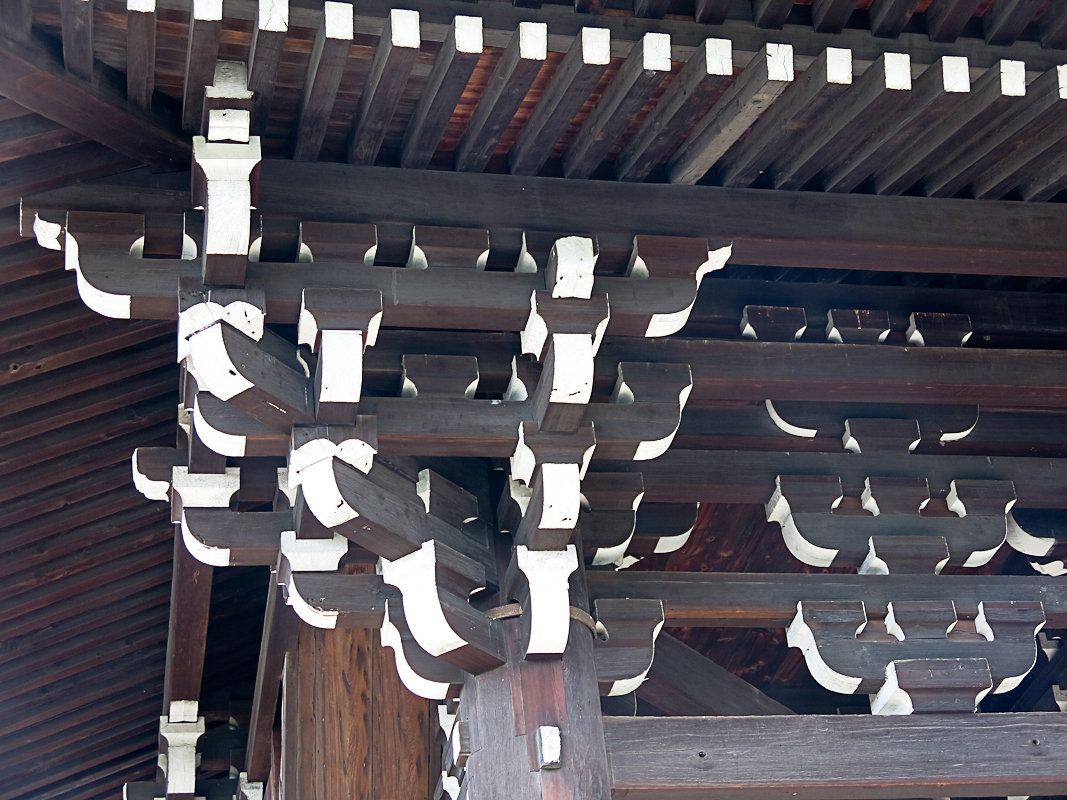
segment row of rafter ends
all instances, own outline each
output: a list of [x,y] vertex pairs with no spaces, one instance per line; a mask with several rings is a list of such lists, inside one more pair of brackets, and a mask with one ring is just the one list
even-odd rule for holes
[[[943,56],[916,76],[907,53],[884,53],[862,71],[849,48],[827,47],[797,76],[792,44],[767,43],[736,78],[733,42],[712,37],[697,45],[680,71],[672,75],[671,36],[647,32],[632,48],[563,153],[560,168],[564,177],[585,178],[601,174],[613,151],[618,151],[608,172],[621,181],[665,180],[674,184],[712,183],[725,186],[850,192],[861,189],[884,195],[911,193],[947,197],[963,194],[994,200],[1015,192],[1025,200],[1047,201],[1067,185],[1067,67],[1055,66],[1029,83],[1022,61],[1002,60],[974,76],[965,56]],[[534,175],[542,171],[610,67],[613,55],[610,28],[581,28],[506,157],[511,174]],[[456,171],[484,172],[547,60],[549,35],[545,22],[519,22],[452,155]],[[418,55],[422,36],[419,12],[397,9],[390,11],[352,123],[346,152],[351,163],[375,164]],[[425,168],[430,164],[484,49],[483,18],[455,16],[405,132],[398,159],[402,167]],[[355,31],[353,6],[343,3],[328,3],[307,74],[291,148],[296,161],[318,158]],[[643,109],[659,95],[654,108],[642,118]],[[256,51],[247,84],[253,88]],[[627,140],[624,133],[640,120],[636,131]]]

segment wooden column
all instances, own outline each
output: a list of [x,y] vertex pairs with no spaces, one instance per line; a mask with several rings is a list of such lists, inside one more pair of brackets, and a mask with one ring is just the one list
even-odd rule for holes
[[213,568],[194,559],[185,547],[179,527],[175,525],[174,552],[169,631],[167,645],[163,714],[167,714],[172,700],[199,700],[203,672],[213,573]]
[[364,629],[322,630],[301,625],[298,648],[286,655],[282,718],[280,800],[321,800],[325,798],[381,798],[391,800],[426,800],[432,793],[440,772],[437,741],[437,715],[428,702],[409,693],[399,681],[391,649],[381,647],[378,632]]

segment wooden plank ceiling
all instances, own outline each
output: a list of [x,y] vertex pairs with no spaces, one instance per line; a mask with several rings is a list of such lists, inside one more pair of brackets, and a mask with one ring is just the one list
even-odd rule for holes
[[[399,165],[404,138],[455,13],[482,16],[484,48],[429,163],[432,168],[662,181],[841,191],[874,189],[879,194],[917,193],[1044,200],[1056,195],[1067,180],[1067,140],[1055,66],[1064,61],[1063,4],[1036,2],[853,0],[796,5],[790,0],[725,3],[729,16],[722,25],[696,26],[690,20],[716,21],[725,14],[714,0],[651,3],[610,0],[599,14],[579,13],[564,4],[522,9],[505,2],[470,3],[421,0],[407,5],[420,12],[421,45],[413,60],[389,66],[385,78],[400,95],[397,108],[367,92],[370,109],[359,108],[389,6],[382,2],[358,5],[347,59],[328,69],[311,59],[322,2],[293,2],[263,140],[264,156]],[[190,5],[183,0],[157,2],[155,89],[178,101],[185,95]],[[231,0],[220,26],[199,31],[196,53],[247,62],[257,13],[251,0]],[[525,95],[517,107],[489,86],[506,47],[523,21],[547,23],[547,50],[508,85]],[[122,0],[98,0],[91,43],[97,60],[121,72],[128,68],[127,17]],[[559,70],[582,26],[607,27],[611,33],[610,64],[589,70]],[[636,82],[621,66],[645,33],[670,34],[670,64],[648,57],[644,77]],[[379,151],[363,142],[347,156],[356,113],[383,116],[384,136]],[[57,0],[34,0],[34,29],[60,39],[62,26]],[[308,74],[317,74],[313,104],[328,116],[324,136],[299,120]],[[622,100],[608,121],[591,114],[602,98]],[[728,39],[713,54],[701,44],[707,36]],[[608,130],[607,152],[587,147]],[[1031,83],[1024,99],[1010,96],[1025,79]],[[734,109],[713,107],[722,97],[735,98]],[[908,150],[910,172],[894,172]],[[470,149],[475,144],[490,154],[486,162]],[[826,47],[840,48],[827,64]],[[996,123],[979,132],[976,120]],[[949,13],[962,20],[946,29]],[[1002,67],[1004,59],[1017,59],[1017,66]],[[1029,157],[1017,158],[1021,142]],[[960,88],[970,74],[970,92]],[[726,131],[711,137],[716,124]]]

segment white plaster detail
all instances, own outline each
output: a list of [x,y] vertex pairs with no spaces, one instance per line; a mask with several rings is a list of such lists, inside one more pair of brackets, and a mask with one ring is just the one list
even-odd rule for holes
[[[390,604],[387,599],[383,622],[380,633],[382,646],[393,648],[397,671],[403,685],[415,695],[431,700],[445,700],[450,684],[427,680],[415,673],[408,662],[403,647],[402,637],[399,631],[390,619]],[[458,795],[458,782],[456,787]]]
[[861,678],[845,675],[830,668],[823,659],[813,633],[803,618],[802,604],[798,603],[797,613],[787,629],[787,643],[789,647],[796,647],[800,649],[813,678],[821,685],[831,691],[842,694],[853,694],[862,682]]
[[[656,313],[652,314],[644,335],[647,338],[659,337],[672,335],[680,330],[688,320],[696,301],[696,293],[693,301],[686,307],[674,312]],[[698,291],[704,276],[710,272],[722,269],[732,255],[732,244],[708,252],[708,260],[698,268],[695,275],[696,285]],[[768,45],[769,49],[775,45]]]
[[362,374],[363,332],[356,330],[322,330],[319,351],[321,378],[319,398],[321,402],[358,403],[361,396]]
[[774,406],[772,400],[768,399],[764,401],[766,409],[769,416],[776,426],[784,432],[794,436],[806,438],[814,438],[817,434],[817,429],[807,428],[794,425],[785,420],[777,411]]
[[199,391],[194,401],[192,417],[193,425],[199,438],[209,449],[218,454],[230,457],[244,457],[246,448],[246,436],[238,434],[228,434],[213,427],[202,415],[199,406]]
[[445,616],[440,600],[437,582],[435,540],[422,542],[421,548],[396,560],[380,559],[380,567],[383,580],[399,589],[404,599],[405,616],[411,633],[420,646],[432,656],[440,656],[465,646],[469,643],[452,629]]
[[592,238],[571,236],[557,239],[549,255],[550,264],[555,261],[555,280],[553,286],[549,287],[553,298],[572,298],[591,299],[594,279],[593,272],[596,260]]
[[80,268],[79,249],[76,239],[68,231],[65,235],[65,269],[75,272],[78,291],[83,303],[91,310],[103,316],[118,319],[131,319],[132,300],[130,295],[110,293],[93,286],[84,276]]
[[181,518],[181,530],[183,541],[188,551],[194,558],[202,563],[217,567],[225,567],[230,565],[230,548],[218,547],[207,545],[200,541],[189,529],[184,511]]
[[223,322],[219,321],[191,335],[188,340],[187,367],[195,377],[199,387],[209,392],[222,401],[226,401],[254,387],[254,383],[243,376],[230,358],[222,333]]
[[172,471],[172,486],[181,498],[183,508],[228,508],[232,496],[240,488],[240,467],[225,467],[225,474],[209,473],[190,473],[186,466],[175,466]]
[[205,724],[202,716],[194,722],[172,722],[164,715],[160,720],[160,736],[167,741],[166,776],[167,794],[191,794],[195,793],[196,769],[196,742],[205,733]]
[[281,531],[280,552],[288,561],[291,569],[296,572],[332,572],[337,570],[340,560],[349,551],[349,542],[344,536],[334,533],[332,539],[298,539],[295,531]]
[[138,469],[138,455],[140,448],[136,448],[131,458],[133,481],[136,489],[149,500],[165,501],[169,500],[170,481],[152,480]]
[[570,620],[569,575],[579,567],[575,545],[568,545],[564,551],[532,551],[522,544],[515,547],[516,564],[527,578],[529,586],[530,639],[526,650],[527,654],[563,654],[569,637]]
[[50,222],[41,218],[39,214],[35,214],[32,228],[39,245],[44,248],[58,251],[63,249],[59,239],[63,232],[63,225]]
[[287,587],[287,603],[302,621],[313,627],[330,630],[336,628],[339,611],[325,611],[308,604],[296,589],[294,576],[290,575]]

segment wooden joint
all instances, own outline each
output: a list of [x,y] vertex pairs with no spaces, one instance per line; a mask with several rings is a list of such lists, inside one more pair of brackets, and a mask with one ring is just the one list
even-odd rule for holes
[[746,305],[743,310],[740,326],[741,336],[754,341],[772,341],[787,342],[799,340],[807,329],[806,313],[802,307],[785,307]]
[[620,696],[636,691],[644,681],[652,665],[655,652],[655,642],[664,624],[664,613],[662,600],[646,600],[598,599],[593,602],[598,633],[594,641],[594,658],[601,696]]
[[485,229],[416,225],[413,229],[411,248],[407,263],[408,267],[423,269],[437,267],[448,267],[484,270],[490,251],[489,231]]
[[969,340],[973,331],[969,315],[965,314],[922,312],[915,312],[910,315],[908,329],[906,333],[908,343],[913,346],[958,347],[965,345]]
[[844,448],[855,453],[912,452],[919,445],[921,438],[919,423],[915,420],[881,419],[850,419],[845,419],[845,432],[842,438]]
[[891,330],[889,313],[885,311],[852,309],[830,309],[827,315],[826,337],[829,342],[852,344],[873,344],[885,342]]
[[400,390],[400,396],[410,398],[459,398],[473,399],[478,389],[479,380],[478,359],[474,356],[436,355],[419,355],[403,354],[402,359],[402,372]]
[[509,596],[519,601],[523,608],[521,627],[524,657],[528,659],[555,658],[562,655],[567,645],[571,622],[569,576],[579,567],[576,547],[572,543],[559,550],[532,550],[520,544],[515,546],[505,582]]
[[359,516],[344,498],[337,483],[334,461],[338,460],[364,473],[370,472],[377,449],[376,419],[372,417],[360,416],[355,426],[295,426],[292,431],[292,442],[287,474],[289,487],[301,487],[303,499],[316,518],[327,528],[334,528]]
[[[960,703],[951,662],[957,659],[984,659],[988,665],[992,693],[1005,693],[1019,684],[1036,662],[1036,632],[1044,625],[1045,615],[1041,602],[980,602],[971,633],[962,630],[952,601],[892,601],[884,621],[870,620],[863,601],[800,601],[787,633],[788,644],[801,650],[812,676],[825,688],[844,694],[863,692],[874,695],[886,687],[890,664],[914,660],[937,660],[945,672],[931,676],[929,687],[943,686],[940,698],[932,694],[925,699],[923,708],[974,712],[974,704]],[[884,713],[908,713],[906,701],[898,696]],[[878,703],[884,707],[900,687],[891,684]]]
[[233,566],[274,565],[277,561],[283,532],[293,528],[293,516],[291,512],[236,512],[226,509],[183,506],[181,518],[181,531],[184,542],[191,555],[202,563],[218,567]]
[[395,560],[381,559],[381,573],[384,581],[398,588],[404,597],[405,618],[416,641],[429,654],[442,659],[464,670],[477,674],[503,664],[506,659],[502,624],[470,606],[467,599],[473,591],[486,585],[485,571],[479,563],[466,557],[444,544],[430,539],[415,551]]

